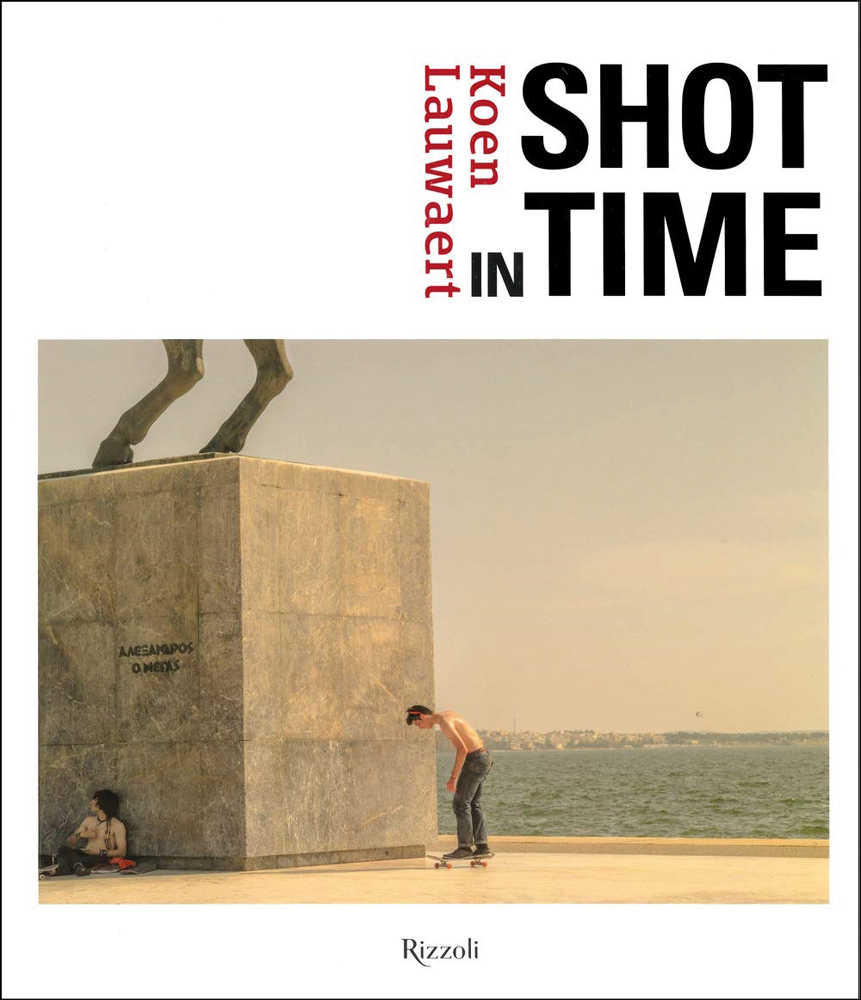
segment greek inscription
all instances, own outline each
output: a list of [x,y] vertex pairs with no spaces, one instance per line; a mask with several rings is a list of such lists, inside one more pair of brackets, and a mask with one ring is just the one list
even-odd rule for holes
[[182,665],[179,659],[143,659],[148,656],[172,657],[190,654],[194,652],[194,643],[189,641],[164,643],[160,642],[152,642],[133,645],[120,645],[119,650],[119,657],[136,658],[130,665],[133,674],[143,674],[154,673],[169,674],[178,671]]
[[150,643],[131,646],[119,646],[119,657],[139,657],[148,656],[184,654],[194,652],[193,642],[185,642],[175,643]]
[[134,673],[168,673],[176,671],[180,669],[180,663],[174,659],[174,661],[136,662],[132,663],[131,667]]

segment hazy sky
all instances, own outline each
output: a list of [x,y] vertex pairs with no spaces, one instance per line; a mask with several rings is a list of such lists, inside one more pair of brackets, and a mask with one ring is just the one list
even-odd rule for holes
[[[588,728],[619,731],[827,729],[827,350],[825,341],[304,341],[286,342],[296,377],[253,428],[244,452],[249,455],[396,475],[430,482],[437,706],[462,711],[477,727],[517,729]],[[39,438],[41,472],[86,468],[119,414],[158,382],[167,368],[163,347],[156,341],[43,341],[40,346]],[[136,461],[193,453],[204,445],[254,380],[254,364],[240,341],[205,342],[206,378],[158,420],[136,452]]]

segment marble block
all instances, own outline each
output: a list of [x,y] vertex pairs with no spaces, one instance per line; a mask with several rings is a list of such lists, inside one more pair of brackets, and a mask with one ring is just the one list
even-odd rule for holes
[[39,477],[39,639],[40,853],[53,854],[83,817],[91,792],[103,786],[118,791],[132,857],[156,858],[165,867],[240,869],[418,856],[437,838],[434,736],[404,725],[404,708],[413,703],[434,704],[428,484],[399,478],[237,456],[194,456],[183,460]]

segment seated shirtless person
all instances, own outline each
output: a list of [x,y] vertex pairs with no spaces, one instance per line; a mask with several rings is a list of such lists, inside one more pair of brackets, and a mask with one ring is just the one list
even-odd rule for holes
[[[407,711],[406,724],[431,730],[437,725],[456,749],[456,757],[450,778],[446,785],[447,790],[454,793],[453,806],[457,821],[458,848],[443,856],[447,859],[457,859],[491,854],[488,844],[486,819],[481,799],[483,782],[494,763],[475,730],[464,718],[454,711],[435,712],[423,705],[413,705]],[[475,851],[471,850],[474,841]]]
[[[66,845],[60,847],[55,875],[67,875],[73,872],[80,876],[90,875],[92,867],[109,862],[112,858],[124,856],[126,849],[126,829],[122,821],[117,818],[119,798],[112,790],[99,790],[94,793],[89,808],[92,815],[88,815],[69,839]],[[81,850],[76,848],[79,838],[86,840],[86,846]]]

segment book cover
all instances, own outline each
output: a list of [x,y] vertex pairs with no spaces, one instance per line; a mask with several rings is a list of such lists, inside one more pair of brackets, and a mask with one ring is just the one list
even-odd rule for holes
[[[115,788],[147,869],[131,879],[42,878],[17,862],[6,869],[6,989],[24,997],[68,991],[87,921],[109,954],[147,954],[115,989],[136,997],[170,989],[191,996],[399,996],[418,987],[503,996],[853,996],[857,932],[857,147],[858,7],[847,3],[248,4],[8,4],[4,6],[4,774],[7,858],[37,835],[41,868],[82,819],[95,789]],[[39,504],[23,485],[39,476]]]

